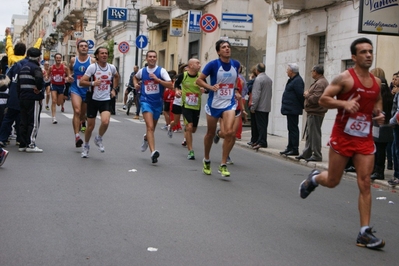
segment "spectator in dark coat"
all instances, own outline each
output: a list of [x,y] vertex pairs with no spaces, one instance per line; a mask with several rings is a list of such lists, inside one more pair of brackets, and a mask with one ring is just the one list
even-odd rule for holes
[[287,119],[288,139],[288,144],[285,151],[280,152],[280,154],[290,156],[294,156],[299,155],[299,126],[298,128],[299,120],[299,115],[302,115],[304,106],[304,83],[302,78],[299,74],[299,66],[295,63],[289,63],[287,69],[287,74],[289,79],[286,85],[285,90],[282,97],[281,114],[286,115]]

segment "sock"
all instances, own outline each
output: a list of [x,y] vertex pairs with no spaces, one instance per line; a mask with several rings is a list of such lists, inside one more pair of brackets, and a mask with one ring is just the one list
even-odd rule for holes
[[318,184],[316,180],[316,176],[318,175],[313,175],[312,178],[312,183],[317,186]]
[[360,228],[360,232],[362,235],[365,231],[365,230],[369,228],[369,226],[363,226]]
[[210,163],[210,159],[208,159],[208,160],[204,158],[204,162],[209,163]]
[[76,138],[80,137],[79,133],[76,133],[75,136]]

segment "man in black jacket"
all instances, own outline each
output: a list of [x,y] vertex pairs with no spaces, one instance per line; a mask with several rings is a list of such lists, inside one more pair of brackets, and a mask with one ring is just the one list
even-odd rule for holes
[[287,74],[289,78],[284,91],[282,98],[281,114],[286,115],[287,119],[288,139],[288,144],[285,151],[280,152],[280,154],[290,156],[295,156],[299,155],[299,129],[298,125],[299,121],[299,115],[302,115],[304,106],[304,83],[302,78],[299,74],[299,69],[297,63],[289,63],[287,69]]
[[20,129],[21,139],[19,147],[19,151],[23,151],[35,153],[40,153],[44,151],[36,146],[36,138],[40,122],[41,102],[44,97],[43,74],[39,64],[41,52],[38,48],[30,48],[28,51],[28,62],[24,65],[23,65],[18,74],[18,85],[17,90],[20,101],[20,116],[21,114]]

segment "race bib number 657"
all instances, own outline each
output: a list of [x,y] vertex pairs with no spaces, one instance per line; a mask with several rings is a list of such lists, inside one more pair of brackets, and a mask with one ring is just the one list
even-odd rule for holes
[[349,117],[349,118],[345,126],[344,132],[350,135],[358,137],[366,137],[369,135],[370,131],[371,122],[369,120],[358,118],[360,117]]

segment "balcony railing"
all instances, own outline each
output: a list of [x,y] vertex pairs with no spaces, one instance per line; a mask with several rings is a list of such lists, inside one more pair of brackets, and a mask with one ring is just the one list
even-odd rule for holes
[[165,21],[170,20],[170,14],[173,7],[176,7],[176,1],[168,0],[143,0],[141,1],[140,12],[143,14],[147,15],[147,19],[154,23],[160,23]]
[[58,28],[60,24],[68,24],[68,21],[71,25],[72,24],[76,22],[76,20],[83,18],[83,13],[86,8],[87,8],[85,0],[71,0],[71,1],[62,8],[62,6],[60,11],[56,16],[56,20],[57,26]]
[[209,3],[215,1],[213,0],[175,0],[177,7],[184,10],[196,9],[200,9]]

